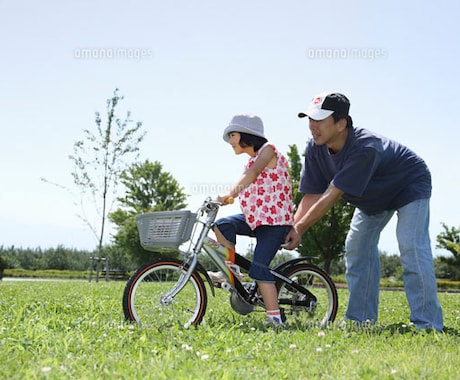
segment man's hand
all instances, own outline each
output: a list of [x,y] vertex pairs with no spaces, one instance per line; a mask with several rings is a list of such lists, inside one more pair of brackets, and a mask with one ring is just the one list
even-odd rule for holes
[[301,241],[301,237],[298,233],[294,227],[293,227],[287,235],[285,239],[285,244],[282,245],[282,248],[284,248],[288,250],[292,250],[299,246],[299,245]]

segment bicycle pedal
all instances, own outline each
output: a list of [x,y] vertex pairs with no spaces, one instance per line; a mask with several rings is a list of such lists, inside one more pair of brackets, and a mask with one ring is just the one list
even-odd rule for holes
[[221,288],[228,291],[234,288],[232,286],[230,283],[226,282],[222,282],[221,284]]

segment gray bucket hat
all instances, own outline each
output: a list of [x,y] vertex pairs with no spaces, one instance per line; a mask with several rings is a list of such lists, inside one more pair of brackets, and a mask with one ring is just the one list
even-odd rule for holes
[[229,124],[225,129],[223,135],[224,141],[229,142],[230,140],[229,136],[228,136],[230,132],[241,132],[265,138],[264,133],[264,127],[261,118],[255,115],[237,115],[232,118]]

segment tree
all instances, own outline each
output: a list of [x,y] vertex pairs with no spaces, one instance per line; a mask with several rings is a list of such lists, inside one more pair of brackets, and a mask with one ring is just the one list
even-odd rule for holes
[[0,254],[0,280],[2,280],[3,276],[3,274],[4,270],[8,268],[8,261],[6,257]]
[[454,258],[460,259],[460,228],[450,227],[445,224],[446,223],[441,223],[444,229],[444,231],[437,235],[436,239],[438,243],[436,247],[439,248],[445,249],[453,254]]
[[[83,129],[84,138],[74,142],[74,152],[69,157],[75,166],[72,175],[75,184],[82,193],[82,213],[80,217],[94,234],[98,241],[98,251],[102,256],[102,248],[105,235],[106,219],[112,205],[116,198],[119,176],[128,165],[126,161],[128,157],[138,158],[139,145],[145,134],[140,131],[142,123],[138,122],[134,123],[131,119],[131,114],[129,110],[123,121],[116,116],[116,108],[123,99],[116,88],[112,97],[107,100],[107,119],[104,126],[100,113],[96,111],[95,120],[96,130]],[[96,222],[91,221],[85,211],[85,200],[83,195],[87,195],[95,208],[100,221]]]
[[454,257],[439,257],[440,261],[446,264],[447,266],[452,268],[450,271],[452,279],[456,280],[460,279],[459,277],[460,261],[460,228],[452,227],[447,226],[445,223],[441,223],[444,229],[445,230],[436,236],[437,242],[436,247],[449,251]]
[[142,163],[136,163],[132,165],[126,170],[121,173],[120,180],[126,189],[125,196],[117,198],[121,207],[109,215],[110,220],[118,227],[114,239],[116,246],[125,250],[138,263],[144,262],[149,258],[160,255],[144,250],[140,245],[135,216],[143,213],[155,211],[165,211],[182,209],[186,206],[185,202],[186,196],[183,189],[170,173],[162,171],[162,164],[157,161],[153,163],[147,160]]
[[289,159],[289,175],[290,173],[292,183],[293,199],[294,206],[297,207],[301,200],[303,195],[303,194],[297,191],[299,187],[302,168],[301,158],[298,152],[298,149],[296,145],[290,145],[287,155]]
[[381,273],[381,277],[388,278],[392,277],[398,280],[402,280],[402,273],[403,271],[401,263],[400,256],[396,254],[389,255],[384,251],[379,251]]
[[[301,256],[319,256],[325,270],[329,272],[333,260],[337,260],[344,253],[345,249],[344,244],[354,210],[353,206],[348,204],[340,199],[322,218],[305,232],[302,237],[301,244],[298,249]],[[296,208],[301,200],[303,195],[298,190],[300,181],[302,164],[298,152],[296,145],[290,145],[288,155],[290,163],[290,168],[289,170],[293,185],[293,199]]]
[[55,249],[51,249],[46,252],[46,268],[49,269],[63,270],[68,269],[72,267],[72,262],[75,256],[72,251],[66,250],[61,244]]
[[125,196],[117,198],[125,209],[134,213],[139,213],[149,211],[161,211],[182,209],[186,206],[185,202],[186,196],[183,189],[170,173],[164,172],[161,163],[157,161],[153,162],[146,160],[142,163],[135,163],[121,173],[120,180],[126,189]]

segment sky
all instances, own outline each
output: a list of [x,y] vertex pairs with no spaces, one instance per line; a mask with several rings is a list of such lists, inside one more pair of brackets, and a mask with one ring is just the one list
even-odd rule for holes
[[[97,243],[93,234],[81,221],[71,176],[72,164],[68,157],[72,152],[74,141],[83,138],[83,129],[94,128],[95,111],[104,115],[107,100],[117,87],[124,99],[118,110],[121,119],[129,109],[133,120],[142,122],[146,135],[140,146],[142,160],[160,161],[164,170],[171,173],[188,195],[188,209],[196,210],[206,196],[215,196],[241,175],[247,157],[235,156],[230,146],[222,140],[222,132],[234,114],[255,113],[263,119],[266,135],[285,155],[294,143],[302,153],[310,136],[307,121],[296,118],[315,94],[325,91],[340,91],[350,99],[353,123],[403,143],[425,159],[433,176],[430,234],[435,255],[446,252],[435,248],[437,235],[442,231],[441,223],[459,227],[459,129],[455,115],[459,108],[460,26],[458,19],[460,4],[455,0],[330,1],[315,2],[302,0],[168,1],[145,0],[131,1],[10,1],[0,0],[1,24],[0,96],[1,114],[0,165],[2,176],[0,194],[0,246],[52,248],[61,245],[71,248],[93,250]],[[381,236],[380,249],[390,254],[397,253],[394,217]],[[222,208],[221,216],[239,212],[238,204]]]

